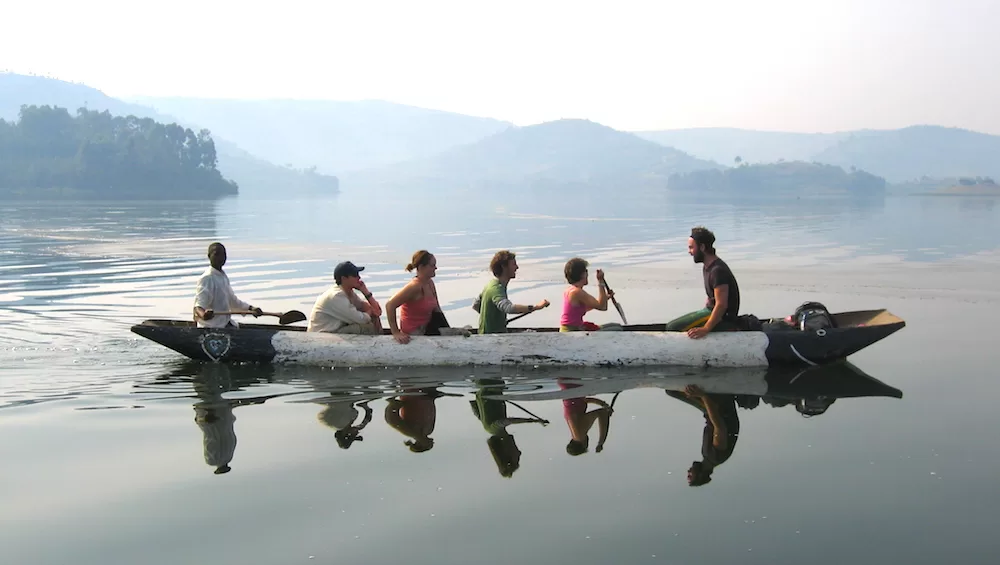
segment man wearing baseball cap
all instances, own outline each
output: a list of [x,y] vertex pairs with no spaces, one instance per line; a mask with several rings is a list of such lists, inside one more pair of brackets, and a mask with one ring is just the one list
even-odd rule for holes
[[[310,315],[307,331],[320,332],[379,335],[383,332],[380,320],[382,309],[362,280],[360,274],[364,267],[359,267],[349,261],[338,263],[334,271],[335,284],[321,295],[316,301]],[[362,298],[355,291],[360,291]]]

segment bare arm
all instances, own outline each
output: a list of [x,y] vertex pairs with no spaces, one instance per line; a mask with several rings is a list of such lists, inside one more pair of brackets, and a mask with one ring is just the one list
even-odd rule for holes
[[696,339],[706,336],[716,326],[721,322],[728,307],[728,285],[718,285],[714,290],[715,304],[709,318],[703,326],[692,328],[687,331],[687,335],[691,338]]
[[397,321],[396,311],[401,305],[414,299],[419,292],[420,286],[416,280],[411,280],[404,288],[399,291],[386,303],[385,310],[389,328],[392,334],[397,337],[397,341],[401,341],[402,337]]
[[708,332],[721,322],[728,307],[728,285],[719,285],[714,289],[715,305],[709,318],[704,326]]
[[359,430],[363,429],[367,424],[371,422],[373,414],[373,410],[369,405],[368,401],[364,401],[358,405],[363,406],[365,413],[363,420],[357,428]]
[[727,446],[727,431],[724,419],[721,416],[718,411],[718,405],[708,395],[702,395],[701,399],[706,409],[709,419],[713,426],[714,431],[713,438],[713,445],[718,449],[725,450]]
[[612,414],[612,410],[608,407],[597,410],[598,414],[599,435],[598,443],[596,447],[597,453],[601,452],[609,431],[610,421],[610,415]]
[[517,313],[518,314],[530,312],[538,309],[542,309],[550,305],[549,304],[548,300],[543,300],[534,305],[527,305],[515,304],[507,298],[498,296],[494,298],[494,303],[499,310],[507,314]]
[[605,286],[602,283],[599,290],[599,297],[595,298],[585,290],[579,289],[573,291],[571,299],[574,301],[583,305],[589,310],[607,311],[608,307],[609,297]]
[[372,315],[373,321],[382,315],[382,308],[378,301],[374,299],[373,293],[371,293],[364,282],[362,281],[358,290],[360,290],[366,300],[364,311],[369,313]]

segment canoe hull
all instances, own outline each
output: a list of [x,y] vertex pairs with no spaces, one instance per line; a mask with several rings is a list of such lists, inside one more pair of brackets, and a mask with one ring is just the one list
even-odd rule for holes
[[299,328],[248,324],[238,328],[197,328],[192,323],[166,320],[148,320],[131,328],[133,332],[198,361],[276,363],[331,367],[346,366],[445,366],[530,364],[536,366],[626,366],[671,365],[705,367],[756,367],[778,365],[820,365],[844,358],[902,328],[906,323],[893,316],[889,322],[812,331],[774,331],[718,332],[694,341],[681,332],[653,331],[650,326],[627,327],[625,331],[573,332],[521,331],[504,334],[461,336],[414,336],[408,345],[397,344],[390,335],[370,336],[306,332]]

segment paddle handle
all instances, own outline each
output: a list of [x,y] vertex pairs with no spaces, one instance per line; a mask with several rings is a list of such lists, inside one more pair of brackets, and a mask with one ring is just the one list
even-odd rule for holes
[[[610,299],[621,317],[624,325],[627,325],[626,317],[622,308],[614,296],[611,296]],[[614,293],[610,286],[607,282],[605,277],[604,284],[605,288],[610,292],[608,293]]]
[[[215,315],[254,315],[254,312],[247,310],[236,310],[234,311],[229,311],[215,312]],[[281,317],[283,313],[262,312],[261,315],[268,316]]]
[[529,311],[510,318],[507,321],[508,324],[519,319],[524,317],[533,312],[534,311]]
[[507,322],[508,323],[512,322],[521,318],[535,311],[539,310],[539,308],[535,308],[535,309],[529,311],[518,315],[508,319]]

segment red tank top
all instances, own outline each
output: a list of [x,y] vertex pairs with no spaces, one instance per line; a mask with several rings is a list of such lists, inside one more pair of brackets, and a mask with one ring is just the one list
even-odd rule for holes
[[436,297],[425,288],[423,297],[403,304],[400,309],[400,329],[403,333],[410,334],[415,332],[428,323],[434,310],[438,305]]

